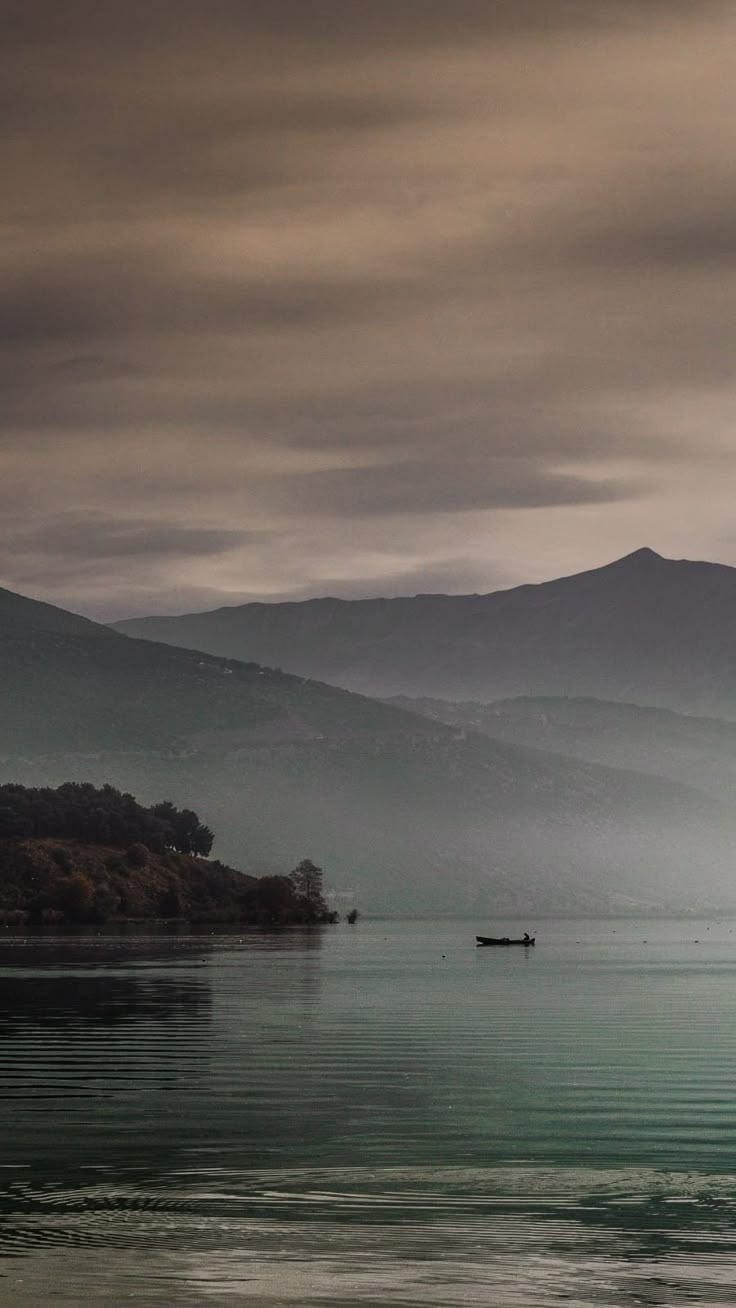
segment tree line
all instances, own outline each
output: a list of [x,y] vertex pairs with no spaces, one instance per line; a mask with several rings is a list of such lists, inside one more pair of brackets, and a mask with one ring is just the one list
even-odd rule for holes
[[0,786],[0,839],[54,838],[75,840],[124,848],[139,842],[158,854],[170,849],[185,854],[208,857],[215,836],[191,809],[178,809],[168,800],[149,807],[141,806],[132,795],[107,784],[99,788],[90,783],[66,782],[58,787],[27,787],[13,782]]

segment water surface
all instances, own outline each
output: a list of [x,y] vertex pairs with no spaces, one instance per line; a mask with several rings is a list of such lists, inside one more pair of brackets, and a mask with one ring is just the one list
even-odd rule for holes
[[[736,922],[372,923],[276,934],[0,938],[0,1299],[4,1305],[383,1304],[624,1305],[733,1304],[736,1264]],[[527,926],[538,931],[535,950],[474,949],[475,930],[513,934]]]

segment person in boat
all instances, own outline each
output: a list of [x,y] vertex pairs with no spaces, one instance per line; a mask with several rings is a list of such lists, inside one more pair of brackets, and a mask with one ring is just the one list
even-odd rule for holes
[[526,944],[530,944],[531,942],[531,938],[528,932],[525,931],[523,938],[523,943]]

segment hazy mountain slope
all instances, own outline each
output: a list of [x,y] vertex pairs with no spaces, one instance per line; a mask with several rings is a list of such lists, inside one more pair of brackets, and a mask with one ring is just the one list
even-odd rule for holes
[[697,788],[732,805],[736,794],[736,723],[675,713],[671,711],[586,698],[520,698],[489,704],[398,697],[391,702],[445,723],[513,743],[550,751],[613,767],[638,770],[669,778]]
[[373,911],[442,912],[530,910],[539,912],[598,911],[736,904],[733,853],[736,831],[728,813],[685,788],[652,778],[550,759],[473,737],[450,748],[443,737],[418,739],[370,739],[244,747],[222,754],[204,751],[52,755],[0,760],[0,778],[56,784],[69,776],[133,788],[144,801],[164,793],[179,804],[193,803],[218,834],[214,853],[255,873],[288,870],[305,854],[324,865],[330,886],[355,892],[360,907]]
[[163,796],[194,806],[219,835],[214,853],[252,871],[286,870],[305,854],[323,863],[333,884],[356,890],[362,908],[426,911],[525,907],[561,911],[659,904],[735,901],[729,860],[736,833],[730,810],[714,806],[694,792],[658,779],[618,772],[473,735],[319,683],[90,628],[63,630],[63,617],[30,625],[26,611],[22,623],[6,618],[0,633],[0,778],[35,783],[72,779],[109,780],[150,802]]
[[97,639],[101,641],[113,634],[110,629],[83,617],[43,602],[32,599],[0,587],[0,631],[7,635],[14,630],[24,629],[28,633],[36,632],[56,633],[70,636],[77,635],[90,640]]
[[[131,640],[90,622],[85,628],[64,630],[61,618],[47,628],[5,620],[0,630],[0,749],[11,752],[180,746],[201,734],[221,744],[222,733],[235,738],[240,731],[280,736],[320,735],[334,726],[345,732],[405,730],[406,716],[400,711],[338,689],[249,664],[218,659],[152,642]],[[430,730],[418,719],[415,730]]]
[[117,624],[117,630],[225,656],[254,659],[375,695],[407,694],[487,701],[519,695],[586,695],[736,717],[736,570],[716,564],[666,560],[649,550],[641,550],[605,567],[539,585],[481,595],[347,601],[324,599],[292,604],[252,604],[184,617],[138,619]]

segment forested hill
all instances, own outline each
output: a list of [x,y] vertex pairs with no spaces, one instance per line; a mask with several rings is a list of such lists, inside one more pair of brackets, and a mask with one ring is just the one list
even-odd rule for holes
[[153,617],[117,623],[120,631],[231,657],[252,658],[375,696],[407,695],[488,701],[515,696],[591,696],[736,718],[736,569],[717,564],[666,559],[646,548],[610,564],[578,575],[483,595],[420,595],[409,598],[357,600],[319,599],[299,603],[253,604],[178,617]]
[[58,787],[28,787],[15,783],[0,785],[0,924],[98,924],[115,920],[149,921],[155,919],[270,925],[314,924],[331,918],[322,895],[321,870],[307,858],[289,875],[253,877],[201,856],[208,854],[214,836],[193,810],[179,810],[168,800],[147,807],[108,784],[98,788],[88,783],[67,782]]
[[27,787],[13,782],[0,786],[0,922],[99,923],[122,917],[137,920],[186,917],[227,921],[255,910],[258,882],[218,863],[209,864],[201,858],[211,849],[213,834],[193,810],[179,810],[167,800],[147,807],[108,784],[98,788],[88,783],[67,782],[58,787]]

